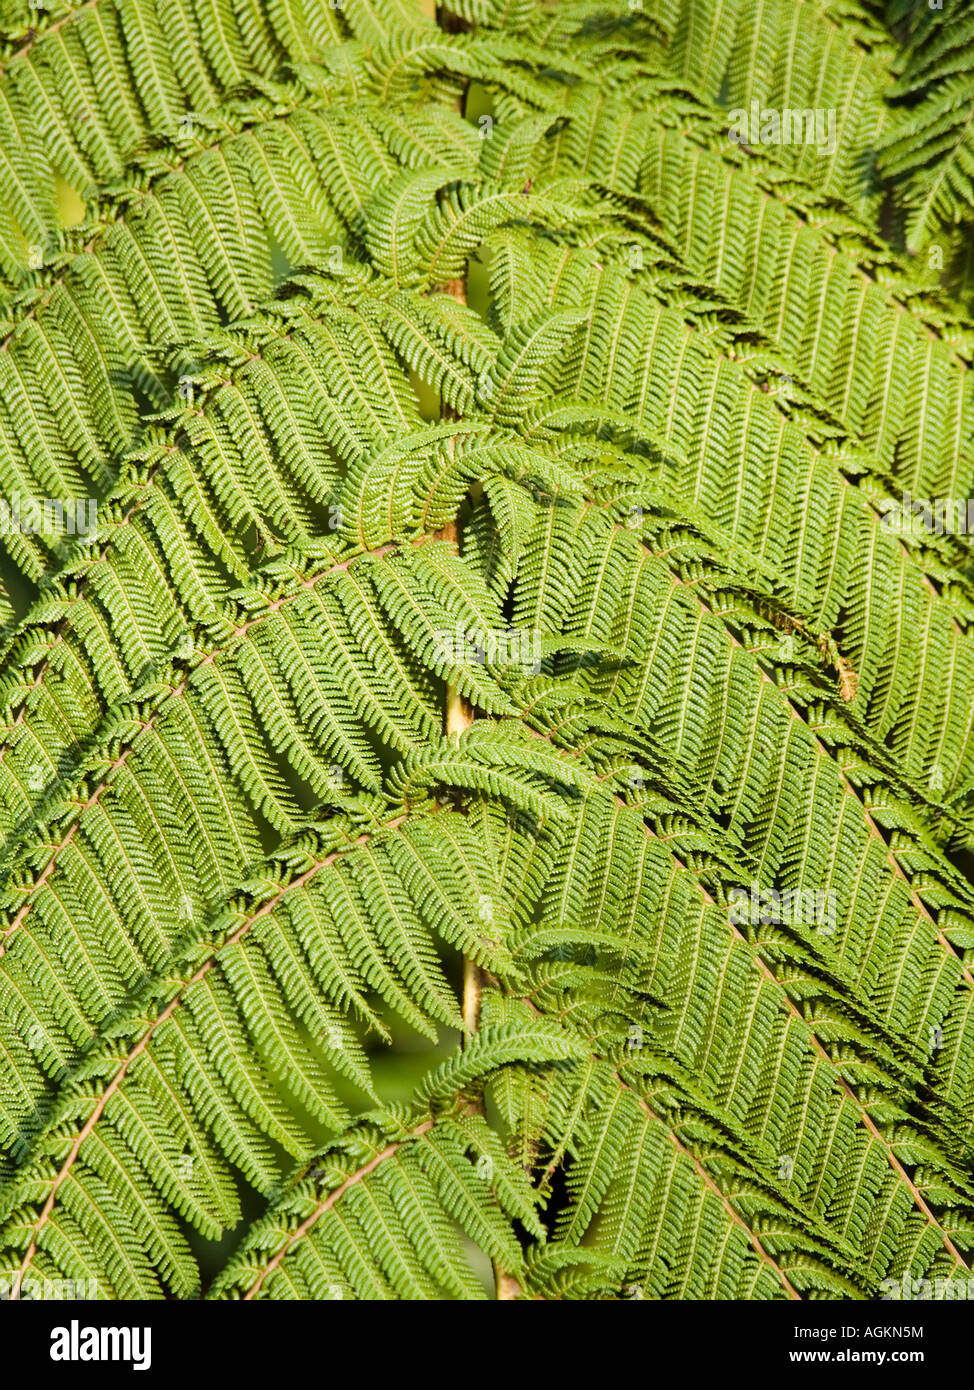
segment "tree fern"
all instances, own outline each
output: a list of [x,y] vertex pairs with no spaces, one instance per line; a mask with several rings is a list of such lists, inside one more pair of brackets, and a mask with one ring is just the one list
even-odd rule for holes
[[[889,524],[918,498],[964,499],[973,475],[970,299],[956,255],[940,278],[914,255],[934,226],[965,224],[964,157],[934,107],[962,76],[963,46],[876,4],[459,0],[438,12],[416,0],[225,4],[103,0],[3,15],[0,494],[95,505],[93,530],[9,525],[3,530],[0,935],[0,1277],[15,1298],[42,1280],[81,1280],[101,1299],[874,1299],[889,1280],[967,1277],[974,1241],[974,661],[967,529]],[[751,103],[836,111],[834,150],[730,139],[732,112]]]

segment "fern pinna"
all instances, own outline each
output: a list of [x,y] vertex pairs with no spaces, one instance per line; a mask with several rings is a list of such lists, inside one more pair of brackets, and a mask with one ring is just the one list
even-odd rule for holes
[[[968,159],[937,113],[965,81],[961,40],[873,3],[744,5],[734,0],[455,0],[444,10],[413,0],[97,0],[5,9],[0,141],[2,674],[0,1008],[0,1278],[12,1298],[66,1285],[97,1298],[868,1299],[902,1279],[967,1278],[974,1242],[974,818],[974,592],[966,527],[915,526],[914,499],[966,498],[974,471]],[[833,150],[728,137],[729,112],[827,105],[836,117]],[[97,503],[97,524],[73,531],[35,521],[79,498]],[[914,254],[942,234],[947,261]]]

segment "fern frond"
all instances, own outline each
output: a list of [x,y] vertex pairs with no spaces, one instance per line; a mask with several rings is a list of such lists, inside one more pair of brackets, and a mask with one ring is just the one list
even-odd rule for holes
[[[342,7],[103,0],[11,17],[0,35],[0,497],[93,504],[88,533],[17,523],[0,526],[0,1275],[18,1298],[38,1279],[86,1279],[103,1299],[872,1299],[887,1279],[966,1276],[974,1239],[974,697],[969,540],[888,523],[904,495],[961,498],[971,482],[972,335],[959,239],[944,281],[909,253],[965,219],[963,15],[941,30],[870,3],[535,0],[346,0]],[[834,113],[834,145],[729,139],[735,106]]]

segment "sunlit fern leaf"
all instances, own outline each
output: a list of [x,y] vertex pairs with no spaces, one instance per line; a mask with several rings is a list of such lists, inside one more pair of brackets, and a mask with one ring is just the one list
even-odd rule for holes
[[[96,504],[91,534],[5,524],[0,541],[0,1281],[16,1297],[42,1279],[80,1280],[100,1298],[874,1299],[886,1279],[954,1276],[974,1250],[974,676],[969,538],[912,525],[901,495],[951,497],[970,490],[974,327],[905,246],[917,215],[910,167],[875,162],[877,136],[941,99],[959,50],[918,30],[899,91],[886,76],[904,18],[875,4],[482,0],[208,5],[102,0],[5,20],[0,155],[0,495]],[[839,136],[831,152],[729,140],[730,109],[752,101],[836,109]],[[929,202],[933,222],[963,226],[962,188],[950,200]]]

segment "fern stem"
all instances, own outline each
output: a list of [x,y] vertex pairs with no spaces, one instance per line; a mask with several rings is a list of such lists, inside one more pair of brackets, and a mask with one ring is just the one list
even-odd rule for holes
[[[472,1038],[479,1028],[485,974],[478,963],[469,956],[464,957],[462,1014],[466,1040]],[[448,683],[445,701],[444,728],[446,735],[459,737],[473,722],[476,713],[454,685]],[[519,1281],[493,1260],[496,1301],[516,1301],[522,1292]],[[467,286],[465,277],[445,282],[439,291],[463,304],[467,303]],[[459,550],[460,528],[458,519],[448,523],[437,536]],[[467,26],[446,15],[437,7],[436,20],[450,33]],[[482,1094],[472,1098],[471,1110],[482,1116],[485,1110]],[[459,419],[454,409],[444,401],[441,411],[443,420]],[[452,437],[446,445],[452,459],[456,442]]]
[[[446,689],[444,719],[444,731],[448,737],[458,737],[472,724],[475,712],[455,685],[448,683]],[[451,545],[455,550],[459,551],[459,523],[453,520],[436,533],[437,538]],[[454,441],[450,439],[447,444],[448,451],[452,457]],[[445,409],[443,418],[449,418]]]
[[470,957],[466,957],[464,963],[463,1014],[464,1027],[468,1035],[472,1035],[479,1027],[483,982],[483,971]]
[[[467,956],[464,961],[463,1012],[464,1029],[468,1037],[472,1036],[479,1026],[483,979],[483,972],[476,962]],[[444,730],[447,737],[459,738],[474,721],[474,710],[454,684],[448,682],[445,695]],[[459,551],[460,533],[459,521],[455,519],[447,524],[437,533],[437,537]],[[442,291],[462,303],[466,303],[466,285],[463,279],[447,282]],[[455,411],[444,402],[441,412],[442,418],[446,420],[458,418]],[[455,439],[447,440],[447,450],[452,458],[454,452]]]

